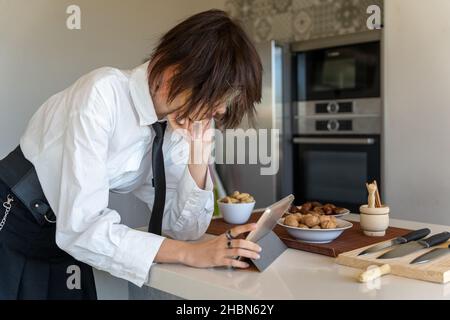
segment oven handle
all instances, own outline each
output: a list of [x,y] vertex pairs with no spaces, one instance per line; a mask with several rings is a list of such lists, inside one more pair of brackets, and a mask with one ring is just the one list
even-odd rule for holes
[[293,143],[296,144],[329,144],[338,145],[336,144],[343,145],[371,145],[375,144],[375,139],[373,138],[313,138],[301,137],[297,137],[293,139]]

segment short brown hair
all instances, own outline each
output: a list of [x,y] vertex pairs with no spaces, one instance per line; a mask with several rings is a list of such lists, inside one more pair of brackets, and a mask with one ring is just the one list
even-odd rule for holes
[[237,128],[245,115],[252,122],[256,113],[254,105],[261,101],[262,72],[262,66],[260,58],[254,46],[240,25],[221,10],[209,10],[190,17],[176,26],[162,37],[157,48],[153,51],[149,68],[149,88],[155,89],[165,70],[169,67],[175,67],[175,72],[169,84],[168,102],[172,102],[179,94],[189,90],[191,93],[185,105],[180,108],[180,117],[203,114],[210,115],[214,112],[215,105],[229,98],[226,114],[219,120],[224,128]]

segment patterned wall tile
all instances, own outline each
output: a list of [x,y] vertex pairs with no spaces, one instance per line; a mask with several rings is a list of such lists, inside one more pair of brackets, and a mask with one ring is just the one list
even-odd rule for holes
[[270,0],[254,0],[253,3],[251,11],[252,13],[252,17],[256,19],[266,17],[270,17],[275,14],[273,6],[274,1]]
[[322,0],[305,0],[301,1],[297,0],[294,0],[293,4],[292,5],[292,10],[299,10],[311,7],[316,5],[320,5],[320,2],[322,2]]
[[291,29],[292,34],[291,38],[296,41],[310,39],[312,30],[313,28],[313,24],[311,8],[304,8],[306,9],[301,9],[293,12],[292,25],[292,31]]
[[292,37],[292,20],[293,14],[290,12],[286,12],[272,17],[272,22],[274,26],[278,26],[276,28],[272,28],[272,33],[273,39],[279,40],[280,41],[287,42],[291,41]]
[[253,16],[253,8],[255,0],[228,0],[225,4],[225,10],[232,16],[238,19],[240,19],[246,21],[252,18]]
[[254,26],[254,33],[255,41],[259,42],[266,41],[273,39],[274,39],[272,32],[272,20],[271,16],[261,16],[263,17],[254,19],[253,28]]
[[313,39],[366,31],[367,7],[374,4],[383,7],[383,0],[227,0],[226,9],[232,16],[241,20],[247,32],[251,35],[255,42],[267,41],[273,39],[283,41],[295,41]]
[[336,31],[335,11],[336,1],[330,4],[325,4],[314,6],[311,8],[313,23],[313,28],[311,38],[318,38],[325,37],[333,35]]
[[284,14],[289,11],[292,5],[293,1],[294,0],[279,0],[277,1],[272,1],[273,11],[277,14]]

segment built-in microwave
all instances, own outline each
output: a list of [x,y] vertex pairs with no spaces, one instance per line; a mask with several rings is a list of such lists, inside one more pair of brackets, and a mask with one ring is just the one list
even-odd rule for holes
[[296,67],[295,71],[297,87],[297,101],[337,100],[342,99],[352,99],[380,97],[380,41],[366,42],[346,45],[308,50],[295,53]]

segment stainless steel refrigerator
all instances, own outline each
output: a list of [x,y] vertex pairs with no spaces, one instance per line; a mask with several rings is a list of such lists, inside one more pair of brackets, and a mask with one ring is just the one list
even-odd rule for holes
[[[267,168],[269,165],[262,164],[258,156],[258,164],[237,164],[237,157],[245,151],[248,156],[249,146],[248,141],[245,146],[245,150],[236,150],[231,158],[235,158],[233,164],[226,163],[222,164],[216,164],[217,171],[227,192],[231,193],[236,190],[249,193],[255,197],[257,208],[266,207],[292,192],[292,129],[292,107],[292,100],[291,79],[293,75],[291,68],[291,62],[292,58],[289,45],[273,41],[265,43],[257,44],[256,46],[262,61],[264,71],[263,76],[262,103],[256,106],[257,113],[255,129],[267,129],[269,133],[271,129],[279,129],[279,135],[268,139],[268,143],[278,147],[270,155],[272,165],[277,162],[280,166],[276,175],[261,175],[261,168]],[[216,141],[216,152],[223,152],[222,158],[226,159],[226,153],[230,151],[224,149],[225,142]],[[245,130],[250,127],[244,119],[241,129]],[[259,149],[263,143],[258,139]]]

